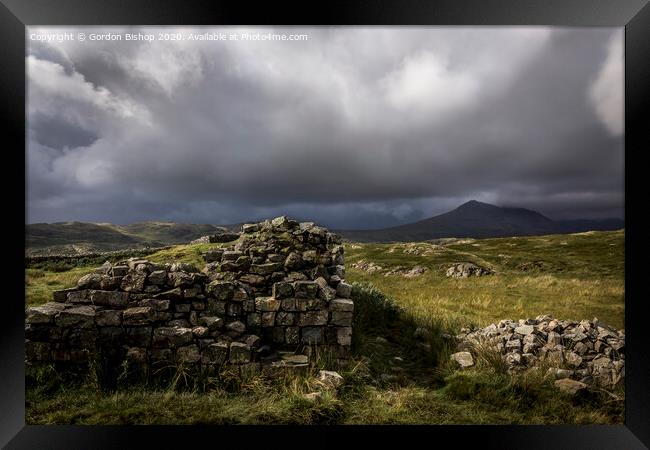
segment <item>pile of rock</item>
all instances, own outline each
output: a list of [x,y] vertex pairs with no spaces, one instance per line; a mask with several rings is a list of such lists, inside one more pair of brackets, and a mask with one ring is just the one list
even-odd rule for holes
[[446,274],[447,277],[460,278],[466,278],[472,276],[480,276],[489,275],[493,273],[490,269],[484,268],[471,263],[464,262],[466,263],[461,263],[455,264],[447,269]]
[[500,353],[505,364],[512,370],[521,370],[542,364],[549,367],[547,374],[557,379],[571,378],[586,384],[592,384],[604,387],[612,387],[623,382],[625,374],[625,333],[596,319],[578,321],[558,320],[546,314],[535,318],[517,321],[505,320],[477,330],[465,330],[457,336],[460,351],[451,356],[461,367],[473,366],[478,349],[488,349]]
[[26,315],[27,361],[84,361],[97,352],[115,352],[135,363],[179,362],[212,366],[232,365],[244,370],[259,369],[264,362],[272,363],[273,349],[289,349],[299,353],[314,345],[331,350],[343,364],[348,357],[351,342],[353,306],[350,285],[345,282],[344,251],[338,236],[312,223],[299,223],[283,216],[270,221],[243,225],[241,236],[232,247],[209,250],[205,256],[208,262],[202,271],[186,263],[159,264],[145,259],[132,258],[115,264],[106,263],[95,272],[81,277],[75,288],[54,292],[54,301],[39,307],[27,308]]

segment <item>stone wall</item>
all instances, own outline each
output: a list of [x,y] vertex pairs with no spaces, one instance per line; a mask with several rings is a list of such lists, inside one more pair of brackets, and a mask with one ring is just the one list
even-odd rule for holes
[[306,354],[315,348],[330,350],[342,364],[349,358],[352,333],[353,302],[350,298],[352,286],[345,282],[344,253],[340,237],[311,223],[299,223],[283,216],[270,221],[243,225],[240,237],[228,247],[211,249],[203,255],[207,264],[201,270],[186,263],[157,263],[144,259],[132,258],[113,265],[107,262],[93,273],[81,277],[74,288],[54,292],[52,302],[26,309],[26,359],[28,363],[45,362],[84,362],[98,354],[116,361],[123,359],[146,366],[159,364],[182,363],[213,367],[233,366],[241,370],[279,364],[276,349]]

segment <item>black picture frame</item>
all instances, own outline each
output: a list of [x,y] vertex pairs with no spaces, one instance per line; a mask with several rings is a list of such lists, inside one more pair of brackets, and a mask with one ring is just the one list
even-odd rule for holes
[[8,448],[131,448],[146,440],[148,446],[161,448],[196,445],[198,440],[220,446],[230,439],[249,444],[254,437],[268,444],[323,446],[350,442],[352,431],[364,441],[371,438],[387,443],[391,437],[397,442],[431,446],[448,439],[454,446],[477,445],[481,448],[572,449],[638,449],[650,447],[650,340],[645,330],[641,278],[642,264],[630,264],[634,260],[640,260],[644,226],[640,211],[639,176],[633,174],[633,168],[640,169],[642,156],[648,148],[648,126],[643,120],[650,111],[650,7],[647,0],[447,0],[441,1],[411,0],[333,0],[317,3],[292,1],[251,3],[221,0],[212,2],[159,0],[0,0],[0,77],[1,117],[3,121],[5,200],[12,200],[12,210],[5,212],[5,237],[24,234],[17,211],[25,211],[25,198],[17,194],[21,180],[26,190],[24,147],[25,140],[25,25],[204,25],[235,24],[258,25],[504,25],[599,26],[625,27],[625,119],[626,268],[625,272],[626,310],[626,404],[624,425],[544,426],[477,426],[335,427],[239,427],[25,426],[24,355],[24,305],[16,299],[25,293],[14,280],[24,277],[24,270],[18,262],[24,258],[24,248],[18,239],[10,237],[4,260],[14,262],[5,269],[7,281],[3,304],[2,344],[0,348],[0,400],[0,443]]

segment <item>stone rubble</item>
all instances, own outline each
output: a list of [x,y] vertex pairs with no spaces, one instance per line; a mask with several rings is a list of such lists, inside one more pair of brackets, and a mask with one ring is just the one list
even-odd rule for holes
[[625,332],[614,328],[597,319],[577,321],[555,319],[548,315],[541,315],[533,319],[522,319],[517,322],[505,320],[474,330],[464,329],[457,337],[459,352],[476,354],[477,349],[488,349],[500,353],[509,370],[517,371],[540,365],[549,366],[547,376],[557,379],[573,379],[585,384],[611,388],[624,382],[625,372]]
[[[242,233],[231,246],[208,250],[204,255],[206,263],[202,270],[185,263],[157,263],[141,258],[131,258],[114,264],[106,263],[94,272],[79,278],[76,287],[53,292],[53,302],[26,309],[26,362],[83,362],[98,351],[118,355],[136,364],[151,365],[159,363],[180,362],[212,367],[228,365],[248,373],[278,361],[278,349],[300,354],[314,345],[333,352],[339,363],[345,364],[350,355],[354,302],[350,299],[352,286],[345,282],[344,251],[340,237],[312,223],[299,223],[284,216],[256,224],[242,225]],[[285,365],[307,364],[306,356],[294,354],[294,364],[287,363],[285,353]]]

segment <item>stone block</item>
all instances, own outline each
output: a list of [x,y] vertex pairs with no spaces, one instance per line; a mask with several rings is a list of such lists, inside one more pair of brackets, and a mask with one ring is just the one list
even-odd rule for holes
[[294,286],[295,298],[308,299],[313,299],[317,297],[319,287],[317,283],[313,281],[295,281]]
[[255,299],[251,298],[249,298],[242,303],[242,307],[243,311],[247,313],[254,312],[255,310]]
[[295,324],[295,314],[290,312],[287,312],[281,311],[276,313],[275,323],[279,326],[291,326]]
[[155,299],[159,299],[180,300],[183,298],[182,289],[180,288],[174,288],[157,294],[153,296]]
[[226,315],[226,308],[227,302],[219,300],[208,299],[207,307],[206,311],[211,314],[220,315]]
[[198,347],[195,343],[191,345],[185,346],[177,348],[176,353],[176,359],[178,362],[191,364],[199,362],[201,359],[201,355]]
[[100,283],[100,287],[98,287],[102,290],[109,291],[116,290],[120,288],[121,282],[123,277],[103,277]]
[[275,325],[275,312],[265,312],[261,314],[261,326],[264,327],[271,327]]
[[301,342],[304,344],[320,344],[324,343],[324,331],[323,327],[302,327],[301,330]]
[[146,299],[138,301],[137,305],[141,307],[151,307],[155,311],[163,312],[170,310],[170,300],[156,299]]
[[147,278],[149,283],[153,285],[159,285],[157,286],[165,285],[167,281],[167,272],[164,270],[156,270],[158,271],[153,271],[149,274]]
[[224,324],[224,322],[222,318],[214,316],[203,316],[198,319],[198,323],[202,326],[206,327],[211,331],[215,331],[222,328]]
[[70,289],[57,290],[52,293],[53,298],[54,302],[56,302],[63,303],[67,301],[67,297],[70,292],[73,292],[77,290],[76,288],[68,288]]
[[173,327],[159,327],[154,330],[153,337],[153,346],[159,348],[170,346],[173,347],[179,347],[187,345],[192,342],[194,337],[191,328]]
[[203,364],[210,365],[215,365],[219,366],[226,362],[227,358],[228,358],[229,344],[228,342],[221,341],[214,343],[207,346],[203,351],[201,360]]
[[82,304],[91,304],[90,297],[90,290],[84,289],[82,290],[78,290],[70,291],[67,296],[67,303]]
[[301,311],[307,311],[322,310],[326,308],[326,302],[319,298],[296,298],[296,310]]
[[[123,291],[130,292],[142,292],[143,290],[147,275],[146,272],[129,272],[123,277],[121,282],[120,287]],[[99,288],[99,286],[96,288],[95,289]]]
[[33,324],[40,324],[53,323],[56,315],[66,307],[63,304],[55,302],[48,302],[41,306],[27,308],[26,313],[26,322]]
[[331,325],[348,327],[352,325],[353,316],[353,312],[343,312],[333,311],[331,317],[330,323]]
[[234,321],[232,322],[231,322],[226,325],[226,329],[240,334],[245,332],[246,328],[245,324],[240,321]]
[[288,311],[290,312],[297,311],[296,306],[296,299],[294,298],[285,298],[281,300],[281,304],[280,309],[284,311]]
[[77,289],[100,289],[101,280],[106,276],[98,274],[92,273],[82,276],[77,282]]
[[261,318],[262,314],[260,313],[252,312],[254,313],[248,313],[247,316],[247,325],[250,327],[256,327],[261,325]]
[[94,327],[94,320],[96,312],[95,308],[88,306],[78,306],[60,311],[54,320],[57,326],[64,327],[90,328]]
[[352,327],[337,327],[336,330],[337,344],[342,346],[346,346],[351,345]]
[[338,298],[331,301],[328,308],[332,311],[345,312],[353,312],[354,304],[352,300],[343,298]]
[[122,322],[122,311],[118,310],[101,310],[96,312],[95,318],[95,322],[97,326],[103,327],[108,326],[121,326]]
[[272,291],[272,296],[277,299],[282,299],[286,298],[293,297],[293,293],[294,293],[292,284],[288,282],[277,282],[273,284]]
[[242,364],[250,362],[251,354],[250,347],[244,343],[236,342],[232,342],[230,345],[230,351],[229,362],[232,364]]
[[125,333],[124,338],[126,345],[138,347],[149,347],[152,342],[152,327],[125,327]]
[[349,284],[344,282],[339,282],[337,285],[336,289],[336,293],[339,297],[343,298],[347,298],[346,299],[351,297],[352,289],[352,285]]
[[302,327],[307,326],[317,326],[326,325],[328,321],[328,312],[320,310],[321,311],[310,311],[303,313],[299,313],[298,325]]
[[235,284],[230,281],[223,281],[217,280],[209,283],[206,288],[206,292],[214,298],[223,301],[230,300],[233,296],[235,288]]
[[123,308],[127,306],[129,301],[129,295],[127,292],[95,290],[89,291],[89,296],[91,303],[101,306],[105,306],[111,308]]
[[133,307],[127,309],[123,311],[122,319],[124,326],[132,326],[145,325],[151,323],[153,318],[154,313],[154,309],[151,307]]
[[263,276],[271,275],[273,273],[277,271],[281,271],[283,267],[283,263],[268,262],[270,263],[256,264],[251,264],[250,269],[249,269],[251,273]]
[[280,300],[272,297],[257,297],[255,300],[256,310],[261,312],[278,311],[280,307]]

